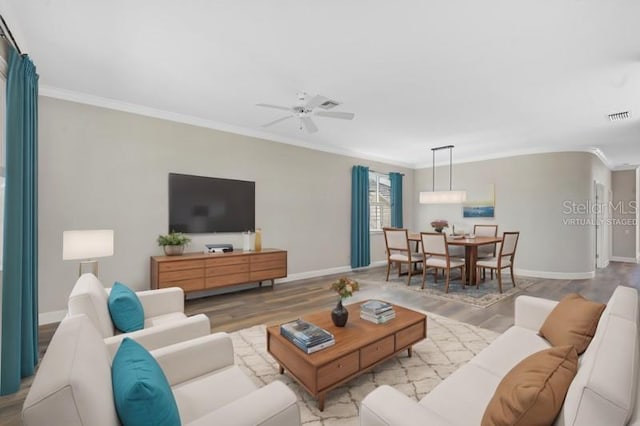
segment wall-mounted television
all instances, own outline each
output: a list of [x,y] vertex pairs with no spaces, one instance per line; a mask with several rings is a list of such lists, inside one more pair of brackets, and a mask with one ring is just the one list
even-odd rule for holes
[[169,173],[169,232],[173,231],[187,233],[243,232],[255,230],[255,182]]

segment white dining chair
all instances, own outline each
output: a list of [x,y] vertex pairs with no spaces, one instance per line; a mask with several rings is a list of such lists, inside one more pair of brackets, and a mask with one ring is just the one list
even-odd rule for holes
[[508,267],[510,271],[512,282],[515,288],[514,269],[513,271],[515,254],[519,237],[519,232],[504,232],[499,255],[496,257],[476,261],[476,288],[479,288],[479,280],[480,270],[486,268],[496,271],[500,293],[502,293],[502,277],[501,270]]
[[408,264],[408,276],[407,285],[410,285],[412,272],[418,263],[423,263],[423,254],[411,251],[407,228],[383,228],[385,239],[387,258],[387,270],[386,281],[389,281],[389,275],[392,264],[397,265],[398,269],[398,276],[401,275],[402,264]]
[[421,242],[424,259],[423,266],[422,287],[424,290],[427,269],[432,268],[436,268],[436,274],[435,279],[437,283],[437,270],[442,268],[445,272],[445,293],[448,293],[451,269],[460,268],[463,287],[465,286],[465,264],[464,260],[452,259],[449,255],[449,251],[445,233],[429,233],[421,232]]
[[[498,233],[498,225],[488,224],[475,224],[474,227],[474,235],[481,237],[497,237]],[[495,257],[497,252],[497,244],[487,244],[478,247],[478,251],[477,256],[478,259],[486,259]],[[485,277],[485,269],[482,270],[483,276],[483,280]],[[493,270],[491,270],[491,279],[493,279]]]

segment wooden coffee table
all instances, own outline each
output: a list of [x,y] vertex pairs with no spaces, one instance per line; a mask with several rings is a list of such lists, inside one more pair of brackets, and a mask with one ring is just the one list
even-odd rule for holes
[[345,327],[340,328],[333,325],[330,310],[310,314],[302,318],[332,333],[336,341],[335,345],[311,354],[307,354],[283,337],[280,333],[279,325],[267,327],[267,350],[279,363],[281,375],[286,371],[301,384],[304,389],[317,399],[319,410],[324,410],[325,397],[327,392],[358,376],[402,351],[407,349],[408,357],[412,357],[412,345],[426,338],[426,315],[395,305],[396,318],[384,324],[376,324],[360,319],[360,306],[364,302],[346,306],[349,311],[349,319]]

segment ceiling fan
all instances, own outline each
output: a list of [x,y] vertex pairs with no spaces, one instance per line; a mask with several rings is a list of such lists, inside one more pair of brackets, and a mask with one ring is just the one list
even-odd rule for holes
[[[339,105],[339,103],[323,96],[317,95],[309,99],[306,93],[302,92],[298,94],[298,105],[290,107],[268,104],[257,104],[257,106],[288,111],[290,114],[265,124],[261,126],[265,128],[286,120],[293,117],[298,117],[300,124],[300,129],[304,128],[309,133],[314,133],[318,131],[318,128],[310,117],[315,116],[351,120],[355,117],[355,113],[327,111],[327,110]],[[314,109],[321,108],[325,111],[318,111]]]

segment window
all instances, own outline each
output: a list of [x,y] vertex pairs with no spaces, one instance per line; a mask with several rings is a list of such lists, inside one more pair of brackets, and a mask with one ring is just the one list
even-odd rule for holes
[[380,231],[385,227],[389,227],[391,222],[391,206],[390,202],[391,186],[389,176],[375,172],[369,171],[369,192],[370,214],[370,231]]

